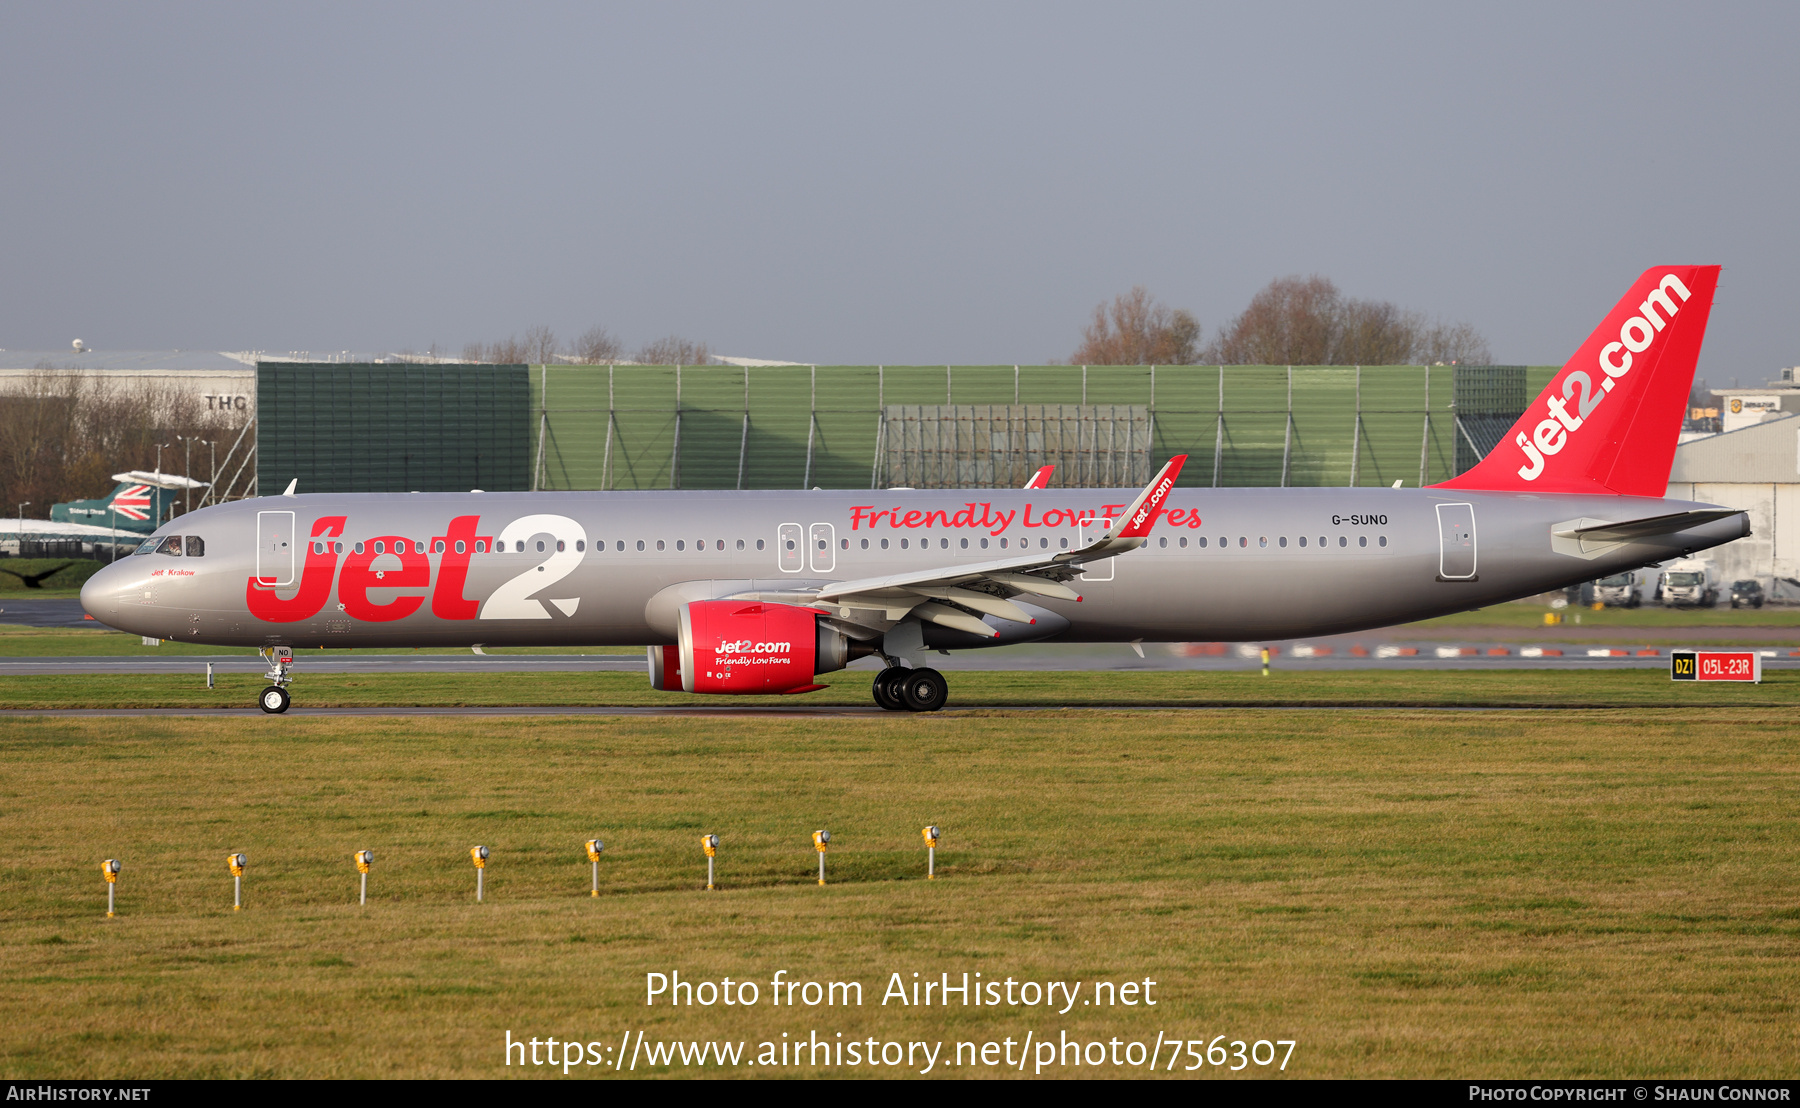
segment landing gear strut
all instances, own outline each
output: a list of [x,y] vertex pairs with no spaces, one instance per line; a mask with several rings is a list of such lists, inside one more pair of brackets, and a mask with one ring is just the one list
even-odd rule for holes
[[290,670],[293,663],[292,650],[288,647],[265,647],[260,652],[270,666],[265,678],[272,683],[262,691],[258,699],[261,710],[268,714],[279,714],[287,711],[291,703],[291,698],[285,686],[292,682]]
[[872,688],[875,701],[882,709],[926,712],[938,710],[947,702],[948,682],[940,672],[930,668],[908,669],[898,666],[891,666],[876,673]]

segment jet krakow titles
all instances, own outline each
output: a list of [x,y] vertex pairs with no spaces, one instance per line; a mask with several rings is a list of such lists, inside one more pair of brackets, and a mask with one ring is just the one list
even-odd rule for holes
[[[1046,1007],[1064,1015],[1075,1007],[1156,1006],[1154,979],[1075,981],[1045,981],[985,977],[981,972],[953,974],[947,972],[936,975],[890,973],[880,1006],[921,1007]],[[764,988],[751,980],[684,980],[678,971],[646,973],[646,1005],[697,1006],[754,1006],[763,1002]],[[863,1006],[865,993],[861,981],[815,981],[792,978],[786,970],[778,970],[768,983],[768,1004],[777,1007],[812,1007]]]

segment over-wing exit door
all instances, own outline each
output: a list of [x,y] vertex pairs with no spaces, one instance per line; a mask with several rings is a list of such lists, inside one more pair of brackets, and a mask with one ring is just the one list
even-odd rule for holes
[[1440,564],[1439,577],[1443,580],[1470,580],[1476,576],[1477,561],[1476,534],[1472,503],[1441,503],[1436,506],[1440,535]]
[[778,564],[781,572],[796,573],[801,571],[805,563],[804,539],[802,526],[797,523],[784,523],[779,526],[777,539],[778,557]]

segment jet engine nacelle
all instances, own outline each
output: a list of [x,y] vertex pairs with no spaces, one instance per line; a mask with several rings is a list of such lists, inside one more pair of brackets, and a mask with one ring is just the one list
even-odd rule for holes
[[[853,660],[875,652],[873,646],[855,642],[820,620],[820,610],[792,605],[727,600],[692,602],[680,609],[678,644],[675,648],[650,647],[651,677],[653,687],[716,694],[769,694],[812,691],[814,674],[841,669]],[[671,660],[678,665],[678,678],[669,672]]]

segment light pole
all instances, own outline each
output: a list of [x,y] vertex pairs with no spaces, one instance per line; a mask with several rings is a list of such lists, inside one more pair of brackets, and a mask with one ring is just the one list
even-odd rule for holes
[[23,541],[23,507],[30,506],[31,502],[23,502],[18,505],[18,545],[17,552],[20,557],[24,557]]
[[161,477],[160,454],[162,449],[172,444],[155,444],[157,449],[155,471],[158,476]]
[[191,510],[191,448],[197,437],[177,435],[176,438],[184,444],[184,479],[187,483],[184,488],[184,515]]
[[217,466],[216,461],[216,440],[202,440],[204,444],[209,446],[210,458],[210,468],[208,489],[202,500],[203,506],[216,489]]

